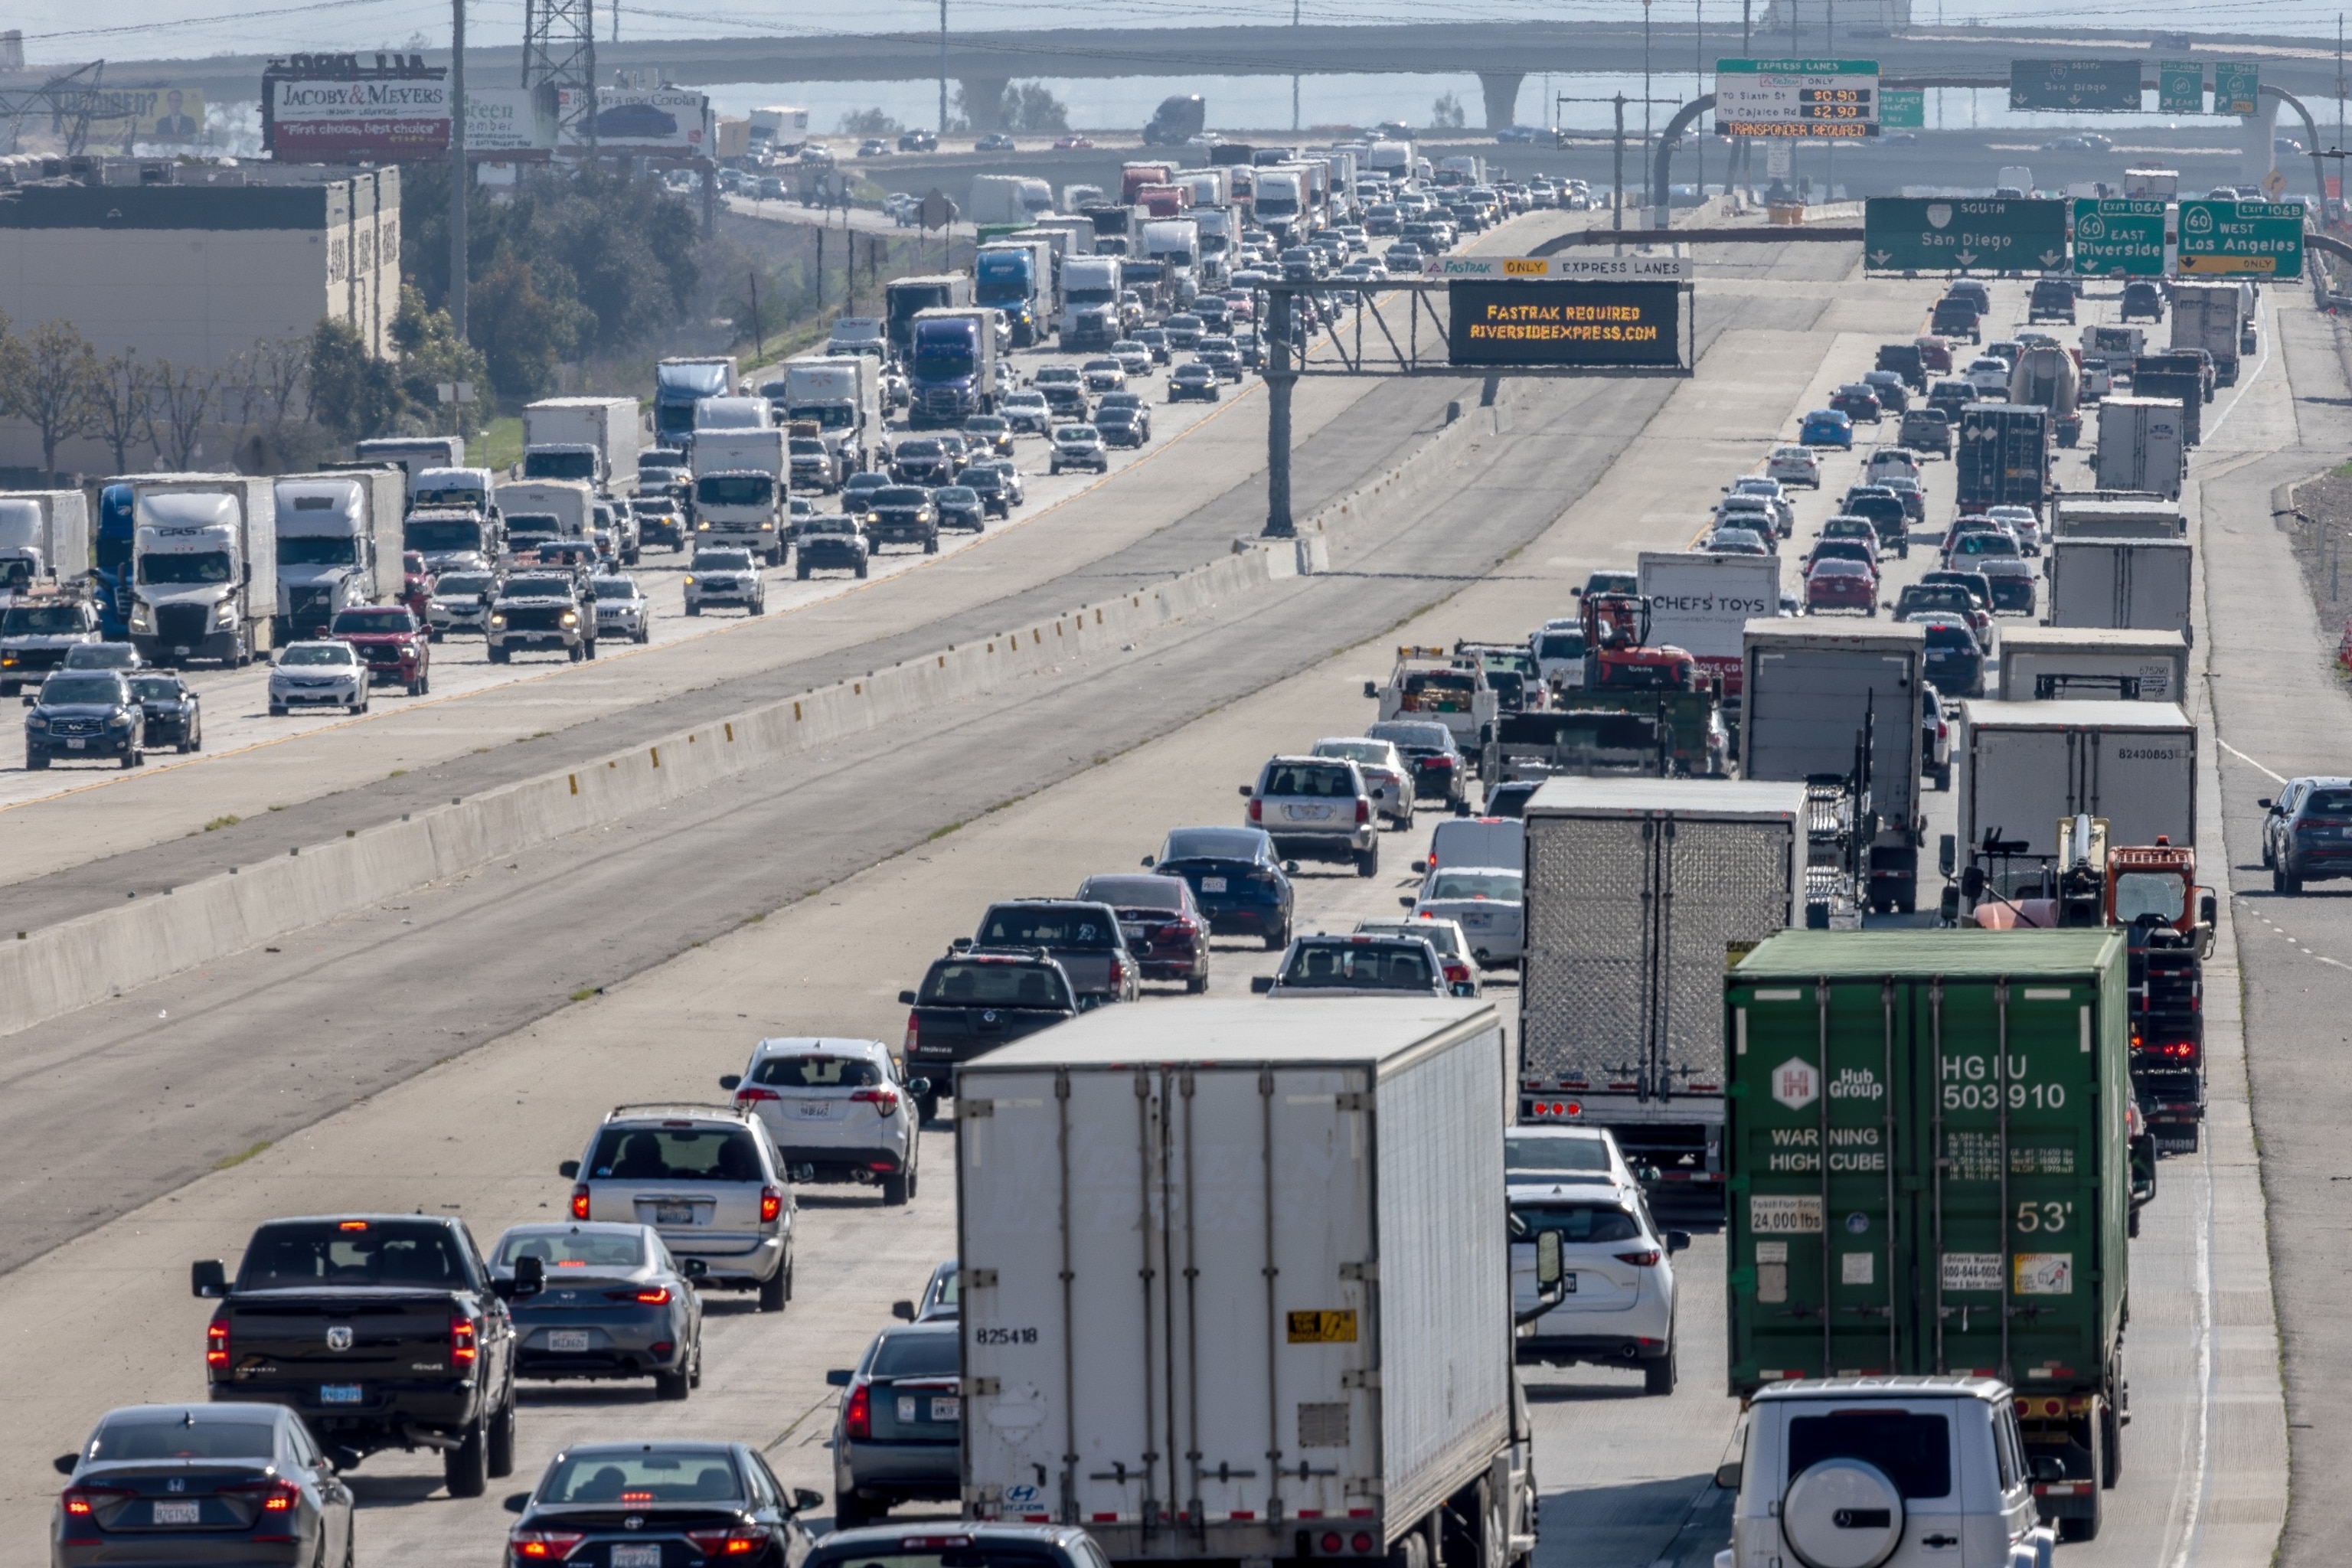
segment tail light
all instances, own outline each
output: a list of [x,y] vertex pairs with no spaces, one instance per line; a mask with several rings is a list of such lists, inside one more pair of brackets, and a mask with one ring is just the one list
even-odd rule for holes
[[231,1347],[230,1328],[225,1312],[215,1316],[207,1327],[205,1359],[208,1368],[226,1369],[230,1365]]
[[66,1489],[61,1495],[63,1510],[69,1518],[87,1519],[92,1516],[99,1508],[107,1507],[130,1498],[133,1495],[129,1489],[111,1488],[78,1486]]
[[1640,1268],[1654,1267],[1663,1256],[1657,1249],[1613,1254],[1617,1260]]
[[781,1096],[772,1089],[747,1085],[738,1089],[734,1097],[735,1103],[740,1106],[766,1101],[780,1101]]
[[583,1183],[574,1184],[571,1199],[571,1213],[575,1219],[587,1220],[590,1216],[590,1188]]
[[1261,800],[1254,796],[1248,804],[1248,819],[1253,824],[1260,824],[1263,818],[1262,805]]
[[868,1385],[861,1383],[852,1388],[845,1403],[844,1412],[844,1432],[849,1437],[855,1439],[871,1439],[870,1393]]
[[634,1293],[634,1300],[640,1304],[667,1305],[671,1300],[671,1293],[666,1286],[639,1290]]
[[766,1546],[771,1533],[765,1527],[740,1526],[732,1529],[690,1530],[684,1532],[686,1539],[707,1557],[715,1558],[745,1556],[756,1553]]
[[1370,814],[1370,803],[1367,798],[1360,797],[1356,801],[1355,821],[1360,826],[1369,822]]
[[906,1025],[903,1044],[903,1051],[910,1055],[918,1048],[919,1027],[919,1012],[910,1010]]
[[468,1367],[474,1364],[478,1356],[477,1325],[469,1316],[455,1315],[450,1320],[450,1356],[453,1366]]
[[256,1502],[260,1512],[267,1514],[280,1514],[295,1511],[299,1505],[300,1494],[299,1486],[290,1479],[280,1478],[264,1481],[227,1486],[220,1489],[223,1495],[251,1500]]
[[512,1550],[517,1560],[535,1562],[561,1562],[568,1559],[587,1539],[586,1532],[563,1531],[518,1531],[509,1538]]
[[760,1199],[760,1215],[762,1223],[773,1222],[780,1216],[782,1194],[781,1189],[774,1186],[762,1186]]
[[887,1118],[895,1112],[900,1100],[897,1089],[885,1086],[877,1088],[859,1089],[853,1092],[851,1099],[854,1103],[871,1103],[876,1106],[879,1116]]

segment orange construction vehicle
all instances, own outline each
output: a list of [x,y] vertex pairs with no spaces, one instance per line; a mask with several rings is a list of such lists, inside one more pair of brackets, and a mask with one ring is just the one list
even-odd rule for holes
[[1581,616],[1588,649],[1586,688],[1690,691],[1702,689],[1706,675],[1689,652],[1669,645],[1650,645],[1651,601],[1644,595],[1617,592],[1586,594],[1581,602]]

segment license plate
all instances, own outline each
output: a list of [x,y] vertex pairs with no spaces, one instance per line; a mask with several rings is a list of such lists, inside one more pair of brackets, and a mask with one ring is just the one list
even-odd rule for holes
[[693,1223],[693,1205],[689,1203],[664,1203],[656,1205],[656,1223],[661,1225],[688,1225]]
[[362,1402],[362,1386],[355,1384],[331,1384],[321,1385],[320,1392],[320,1402],[325,1405],[357,1405]]
[[662,1547],[657,1543],[615,1544],[610,1550],[609,1561],[610,1568],[662,1568]]
[[197,1523],[201,1515],[201,1503],[193,1500],[182,1501],[158,1500],[152,1503],[152,1522],[156,1525],[192,1525]]
[[831,1102],[812,1100],[796,1102],[797,1113],[803,1118],[823,1119],[829,1118],[834,1110]]
[[933,1397],[929,1402],[930,1412],[929,1418],[935,1422],[955,1422],[961,1419],[961,1396]]
[[1222,877],[1203,877],[1201,885],[1202,893],[1225,893],[1228,889],[1228,879]]
[[68,748],[73,750],[79,750],[86,749],[87,742],[83,739],[68,739],[67,743]]
[[[1120,929],[1124,937],[1131,942],[1145,940],[1147,936],[1147,928],[1139,923],[1121,922]],[[2352,829],[2346,829],[2346,837],[2352,837]]]
[[1286,818],[1294,821],[1319,821],[1329,817],[1331,807],[1319,805],[1293,805],[1285,806]]
[[584,1352],[590,1349],[590,1333],[585,1331],[553,1331],[548,1334],[548,1349],[555,1352]]

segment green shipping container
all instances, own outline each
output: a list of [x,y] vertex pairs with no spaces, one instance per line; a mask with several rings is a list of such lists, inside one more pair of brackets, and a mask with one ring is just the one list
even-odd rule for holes
[[2118,1473],[2129,1208],[2126,941],[2113,931],[1783,932],[1764,942],[1727,974],[1730,1385],[1741,1397],[1771,1382],[1799,1377],[1949,1373],[1997,1376],[2013,1386],[2032,1452],[2061,1458],[2070,1479],[2036,1487],[2045,1513],[2077,1539],[2096,1530],[2100,1489]]

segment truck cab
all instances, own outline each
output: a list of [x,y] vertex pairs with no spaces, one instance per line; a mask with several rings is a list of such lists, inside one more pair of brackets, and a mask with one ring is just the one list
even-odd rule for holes
[[1490,737],[1499,713],[1499,700],[1477,659],[1458,660],[1444,647],[1400,647],[1392,670],[1385,685],[1367,682],[1364,695],[1379,701],[1378,720],[1423,719],[1444,723],[1465,750],[1482,747]]
[[75,593],[48,592],[20,595],[0,613],[0,697],[16,697],[26,685],[37,685],[63,662],[70,647],[102,640],[100,613],[94,602]]

